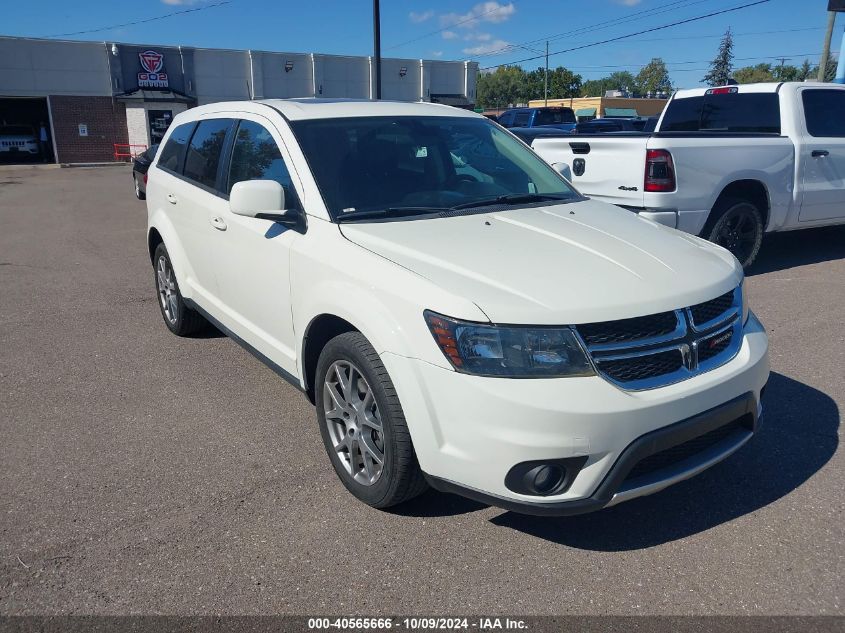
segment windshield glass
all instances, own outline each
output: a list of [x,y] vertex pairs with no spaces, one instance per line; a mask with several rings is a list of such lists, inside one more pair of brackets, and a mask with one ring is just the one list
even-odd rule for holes
[[578,199],[578,195],[554,170],[507,132],[482,117],[368,117],[309,120],[298,121],[291,124],[333,219],[357,212],[381,212],[398,217],[409,217],[409,207],[420,213],[433,210],[471,207],[475,203],[507,196],[547,195],[564,200]]

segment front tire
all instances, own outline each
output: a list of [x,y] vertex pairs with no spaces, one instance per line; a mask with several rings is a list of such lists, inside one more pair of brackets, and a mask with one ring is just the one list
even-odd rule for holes
[[133,178],[134,188],[135,194],[137,199],[141,200],[145,200],[146,196],[145,192],[141,190],[139,181],[138,180],[137,174],[133,173]]
[[187,307],[180,292],[177,280],[166,248],[162,242],[155,249],[154,259],[155,282],[159,305],[162,316],[169,330],[178,336],[188,336],[197,332],[208,326],[208,322],[197,312]]
[[329,459],[345,487],[358,499],[375,508],[386,508],[404,502],[424,492],[427,486],[418,463],[401,406],[393,384],[377,353],[367,339],[357,331],[339,335],[327,343],[319,358],[315,379],[315,399],[320,430]]
[[744,268],[748,268],[754,261],[759,253],[765,228],[761,211],[752,203],[746,200],[733,198],[727,198],[719,201],[713,210],[702,233],[702,237],[727,249],[733,254]]

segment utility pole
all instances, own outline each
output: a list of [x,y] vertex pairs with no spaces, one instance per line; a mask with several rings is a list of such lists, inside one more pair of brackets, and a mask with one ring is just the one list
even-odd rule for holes
[[545,63],[544,86],[544,105],[548,107],[548,74],[549,66],[548,62],[549,56],[549,43],[550,42],[546,41],[545,46]]
[[836,12],[829,10],[827,27],[822,54],[819,64],[819,70],[817,80],[823,83],[826,71],[826,67],[830,52],[830,46],[836,18]]
[[381,56],[380,33],[380,11],[379,0],[373,0],[373,26],[374,48],[374,61],[375,83],[375,100],[381,99]]

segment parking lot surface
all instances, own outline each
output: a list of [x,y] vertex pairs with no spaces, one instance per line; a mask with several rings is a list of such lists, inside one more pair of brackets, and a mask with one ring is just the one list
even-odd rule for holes
[[733,457],[702,475],[653,496],[589,515],[554,519],[523,516],[434,492],[392,512],[376,511],[352,499],[336,477],[323,450],[313,409],[303,396],[232,341],[218,334],[183,340],[170,335],[159,314],[145,239],[145,205],[134,198],[129,168],[0,170],[0,614],[431,614],[843,614],[842,591],[845,574],[845,462],[838,438],[845,394],[845,227],[770,236],[749,279],[752,306],[770,332],[772,370],[761,433]]

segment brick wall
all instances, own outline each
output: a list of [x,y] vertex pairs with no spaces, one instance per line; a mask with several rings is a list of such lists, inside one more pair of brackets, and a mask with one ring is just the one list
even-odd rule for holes
[[[113,161],[114,143],[128,143],[128,137],[125,104],[109,97],[75,96],[51,96],[50,100],[55,144],[58,152],[58,162],[63,163],[96,162]],[[88,137],[79,136],[79,123],[87,124]]]

